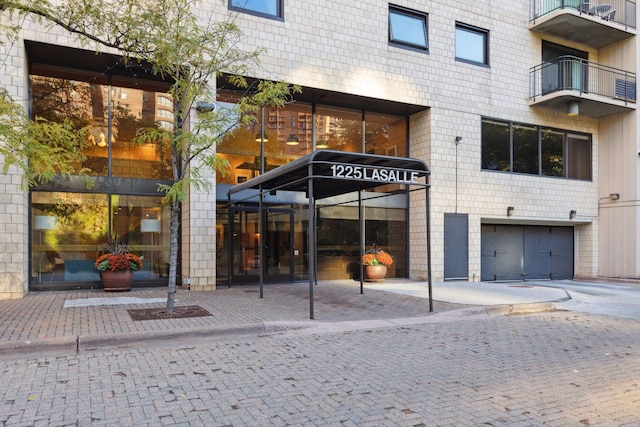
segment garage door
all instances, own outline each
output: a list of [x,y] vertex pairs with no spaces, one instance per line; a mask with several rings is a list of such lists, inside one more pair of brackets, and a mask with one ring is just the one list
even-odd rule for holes
[[481,244],[482,257],[481,266],[481,277],[482,281],[511,280],[568,279],[573,278],[574,251],[573,238],[573,227],[523,226],[499,225],[483,225],[481,231],[482,235]]

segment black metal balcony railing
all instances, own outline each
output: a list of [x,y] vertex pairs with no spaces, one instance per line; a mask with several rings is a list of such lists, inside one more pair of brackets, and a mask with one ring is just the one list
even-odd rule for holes
[[580,94],[588,93],[626,102],[636,102],[636,77],[635,73],[625,71],[591,62],[572,56],[563,56],[554,61],[534,66],[530,70],[530,95],[532,99],[555,92],[567,90],[576,91]]
[[630,28],[636,28],[636,5],[635,1],[627,0],[530,0],[530,22],[559,9],[574,9],[579,13],[606,21],[618,23]]

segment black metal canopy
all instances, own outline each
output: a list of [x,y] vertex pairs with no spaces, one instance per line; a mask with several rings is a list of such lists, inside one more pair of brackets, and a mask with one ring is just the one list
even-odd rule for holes
[[405,158],[327,150],[319,150],[310,154],[267,172],[255,178],[233,186],[229,191],[229,196],[247,189],[262,189],[262,191],[283,190],[304,192],[308,194],[311,180],[313,180],[313,198],[319,199],[394,183],[398,184],[419,185],[418,178],[428,177],[430,173],[425,161],[409,158]]
[[[417,159],[355,153],[329,150],[319,150],[244,182],[233,186],[228,192],[229,206],[259,197],[259,210],[260,234],[264,236],[263,221],[263,194],[278,190],[284,190],[305,193],[308,199],[309,213],[309,268],[310,318],[314,319],[313,308],[313,286],[317,283],[316,236],[316,200],[348,193],[358,192],[358,197],[360,228],[360,253],[364,254],[364,212],[361,191],[389,184],[400,184],[425,188],[427,260],[429,297],[429,311],[433,311],[432,295],[429,194],[429,179],[430,172],[425,162]],[[232,196],[246,190],[258,190],[243,198],[232,201]],[[261,266],[260,271],[260,297],[263,297],[264,272]],[[360,283],[361,293],[363,293],[363,273],[361,268]],[[260,259],[263,259],[264,250],[262,242],[260,248]],[[229,279],[231,284],[231,273]]]

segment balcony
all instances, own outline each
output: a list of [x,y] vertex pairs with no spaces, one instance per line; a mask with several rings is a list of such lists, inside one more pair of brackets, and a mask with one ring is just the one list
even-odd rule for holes
[[553,36],[599,49],[636,35],[636,3],[629,0],[530,0],[530,30],[547,35]]
[[636,77],[634,73],[602,65],[571,56],[563,56],[554,61],[541,64],[531,68],[530,73],[530,106],[541,106],[561,110],[566,112],[569,104],[577,102],[579,107],[579,114],[597,118],[628,111],[636,110]]

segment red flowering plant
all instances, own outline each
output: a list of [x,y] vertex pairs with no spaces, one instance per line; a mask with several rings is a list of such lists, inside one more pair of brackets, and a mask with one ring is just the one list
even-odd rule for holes
[[367,250],[362,257],[362,265],[382,265],[389,266],[393,263],[393,259],[391,255],[383,250],[384,249],[379,248],[374,244],[372,249]]
[[118,241],[112,240],[104,245],[104,254],[97,258],[94,264],[97,269],[101,271],[126,271],[131,270],[136,271],[142,269],[143,266],[142,261],[137,255],[130,253],[125,245]]

